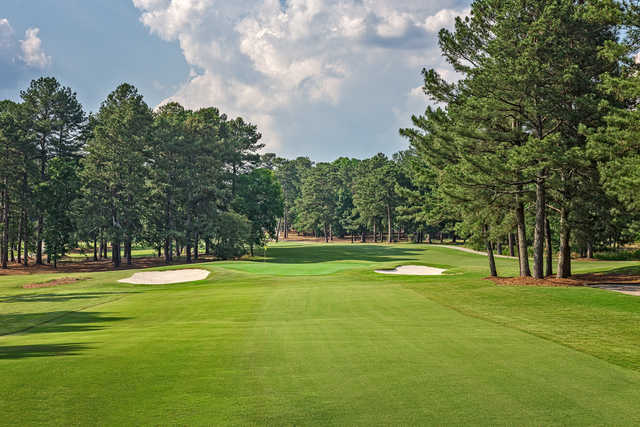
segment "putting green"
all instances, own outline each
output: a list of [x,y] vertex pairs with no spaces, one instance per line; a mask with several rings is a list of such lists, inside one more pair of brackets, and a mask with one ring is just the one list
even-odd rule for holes
[[[131,272],[94,273],[89,280],[47,289],[21,289],[21,284],[35,281],[33,277],[0,277],[0,332],[33,327],[21,333],[0,337],[0,410],[5,424],[184,424],[188,425],[237,424],[365,425],[412,424],[550,425],[583,424],[640,424],[637,396],[640,389],[640,298],[593,289],[567,288],[501,288],[481,279],[486,275],[485,257],[448,249],[410,245],[387,246],[363,245],[278,245],[269,249],[267,262],[217,263],[198,265],[215,273],[203,282],[145,287],[116,283]],[[387,268],[402,264],[457,266],[459,275],[426,277],[376,275],[371,268]],[[635,263],[576,263],[576,270],[612,269],[639,265]],[[500,259],[497,266],[505,273],[516,271],[515,260]],[[295,266],[307,268],[307,278],[289,274]]]

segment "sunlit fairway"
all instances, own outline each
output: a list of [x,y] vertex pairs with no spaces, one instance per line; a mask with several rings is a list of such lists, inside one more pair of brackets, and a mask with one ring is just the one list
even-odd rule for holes
[[[518,425],[593,424],[639,425],[640,417],[640,298],[589,288],[499,287],[483,279],[487,274],[485,257],[427,245],[325,245],[279,244],[271,247],[252,261],[197,264],[213,273],[204,281],[169,285],[131,285],[116,282],[131,275],[131,271],[77,274],[87,280],[51,288],[23,289],[21,285],[49,280],[57,276],[0,276],[0,424],[19,425],[158,425],[271,424],[275,425],[486,424]],[[444,276],[387,276],[374,273],[374,269],[395,267],[406,263],[448,269]],[[599,271],[640,265],[634,262],[574,262],[575,272]],[[515,274],[517,265],[512,259],[497,259],[501,275]]]

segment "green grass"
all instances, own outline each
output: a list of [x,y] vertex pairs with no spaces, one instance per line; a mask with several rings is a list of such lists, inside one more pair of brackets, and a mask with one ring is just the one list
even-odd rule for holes
[[[208,280],[187,284],[152,286],[118,284],[116,280],[131,275],[131,271],[81,274],[89,280],[53,288],[23,289],[22,284],[51,280],[55,275],[0,277],[0,334],[23,331],[0,337],[0,424],[201,425],[226,424],[314,425],[464,424],[505,425],[638,425],[640,419],[640,298],[589,288],[542,288],[498,287],[482,278],[487,274],[485,257],[433,246],[403,245],[341,245],[279,244],[252,261],[197,264],[212,271]],[[445,277],[382,276],[371,272],[376,268],[388,268],[403,264],[422,264],[450,269]],[[575,262],[576,272],[638,268],[638,262]],[[511,259],[497,259],[501,275],[515,274],[518,265]]]
[[[152,257],[157,256],[157,250],[150,248],[133,248],[131,252],[133,258],[148,257]],[[69,254],[65,257],[74,260],[81,259],[93,259],[93,248],[85,248],[84,252],[80,252],[76,251]],[[110,249],[107,252],[107,258],[110,258],[112,253]]]

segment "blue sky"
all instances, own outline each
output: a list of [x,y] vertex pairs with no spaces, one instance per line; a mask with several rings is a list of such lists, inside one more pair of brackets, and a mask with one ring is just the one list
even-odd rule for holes
[[340,156],[367,157],[379,152],[392,153],[408,145],[398,134],[398,128],[409,125],[410,114],[423,112],[427,101],[420,91],[422,67],[435,68],[450,80],[456,77],[440,56],[437,47],[437,30],[451,25],[455,16],[468,13],[468,2],[456,0],[247,0],[240,2],[204,0],[3,0],[0,9],[0,98],[16,99],[31,79],[43,75],[52,75],[75,90],[88,111],[96,111],[106,95],[122,82],[134,84],[152,107],[169,100],[175,100],[190,108],[215,106],[232,116],[240,115],[259,125],[268,150],[287,157],[306,155],[317,161],[330,160]]

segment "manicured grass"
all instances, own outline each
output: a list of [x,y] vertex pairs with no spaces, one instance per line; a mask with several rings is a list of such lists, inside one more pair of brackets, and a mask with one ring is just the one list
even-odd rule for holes
[[[131,252],[133,258],[156,256],[157,254],[157,250],[150,248],[134,248]],[[87,248],[84,253],[78,252],[73,252],[67,255],[68,258],[73,259],[92,259],[93,255],[93,249]],[[112,254],[111,250],[107,250],[107,258],[110,258]]]
[[[213,273],[207,280],[188,284],[152,286],[118,284],[115,280],[131,275],[131,271],[81,274],[89,280],[53,288],[23,289],[22,284],[46,281],[56,276],[0,276],[0,333],[24,331],[0,337],[0,408],[3,424],[200,425],[227,424],[367,425],[412,424],[555,425],[607,424],[632,425],[640,423],[640,298],[588,288],[543,288],[499,287],[482,278],[487,274],[485,257],[434,246],[402,245],[304,245],[282,244],[271,247],[254,261],[197,264]],[[449,269],[447,276],[425,277],[382,276],[371,271],[402,264],[422,264]],[[576,262],[576,272],[638,267],[638,262]],[[518,265],[512,259],[497,260],[501,274],[515,274]]]

